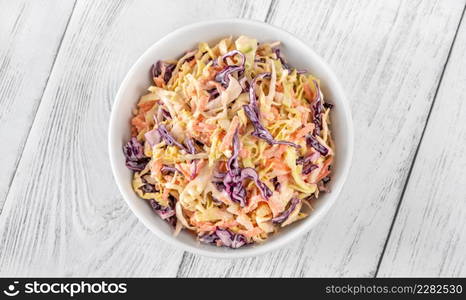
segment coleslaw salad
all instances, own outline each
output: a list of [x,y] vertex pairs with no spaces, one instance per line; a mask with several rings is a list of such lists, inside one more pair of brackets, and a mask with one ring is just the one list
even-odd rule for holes
[[253,38],[241,36],[236,39],[226,38],[211,47],[204,42],[175,61],[158,61],[149,71],[154,84],[148,88],[148,93],[139,100],[132,119],[132,138],[124,147],[127,167],[134,171],[133,188],[139,197],[148,201],[155,213],[175,227],[175,234],[184,229],[193,232],[201,242],[233,248],[266,241],[269,236],[281,228],[306,217],[302,206],[311,206],[310,200],[327,191],[335,152],[330,127],[331,104],[326,102],[317,78],[304,71],[291,68],[281,54],[278,43],[259,43]]

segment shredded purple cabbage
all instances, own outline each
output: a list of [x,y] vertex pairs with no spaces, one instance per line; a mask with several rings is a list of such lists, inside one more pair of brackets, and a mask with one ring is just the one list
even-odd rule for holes
[[191,50],[193,51],[186,52],[184,56],[185,57],[183,63],[185,62],[189,62],[193,60],[195,57],[196,52],[197,54],[197,50]]
[[246,190],[243,184],[240,173],[237,175],[231,172],[227,172],[223,184],[224,182],[225,189],[230,198],[233,202],[239,203],[241,207],[243,207],[247,206],[246,197],[247,195]]
[[123,150],[126,160],[126,166],[130,169],[134,171],[142,171],[150,160],[150,158],[144,156],[144,146],[136,139],[138,138],[132,137],[128,142],[123,148]]
[[329,176],[327,176],[323,178],[322,181],[325,185],[326,184],[331,181],[331,177]]
[[240,72],[244,71],[244,67],[240,66],[227,66],[221,71],[217,73],[215,77],[215,81],[220,83],[223,87],[227,88],[229,84],[230,80],[229,75],[235,72]]
[[259,111],[257,103],[257,99],[255,91],[255,89],[257,82],[258,81],[262,79],[269,79],[271,78],[271,74],[270,72],[266,72],[264,73],[259,74],[253,79],[252,83],[249,88],[249,99],[250,103],[249,104],[253,109],[257,115],[259,115]]
[[279,191],[281,186],[280,182],[279,182],[277,177],[275,177],[270,180],[272,183],[274,187],[275,191]]
[[160,124],[157,129],[162,138],[166,143],[167,145],[171,146],[175,145],[179,147],[180,149],[184,149],[184,146],[175,139],[168,131],[164,124]]
[[202,148],[203,147],[206,145],[202,142],[196,139],[194,139],[195,144]]
[[[302,173],[306,175],[310,173],[314,170],[318,168],[318,166],[312,163],[312,161],[315,156],[314,155],[310,155],[306,157],[301,157],[296,160],[296,164],[302,164],[303,166],[303,168]],[[318,154],[319,156],[321,155],[319,154]]]
[[216,244],[216,241],[219,239],[215,232],[211,234],[205,234],[199,237],[199,241],[206,244]]
[[207,91],[208,95],[209,93],[209,100],[212,100],[216,98],[220,95],[216,87],[213,88],[208,90]]
[[238,128],[237,127],[233,136],[233,151],[231,157],[228,159],[227,164],[227,169],[228,171],[232,171],[238,169],[239,169],[239,163],[238,158],[240,149],[239,132]]
[[151,70],[151,74],[153,78],[155,78],[161,75],[165,83],[169,81],[176,66],[175,64],[167,63],[159,60],[156,64],[152,65]]
[[297,148],[301,147],[300,146],[292,142],[280,140],[275,140],[269,131],[261,124],[260,119],[259,107],[257,103],[257,100],[255,92],[255,87],[258,80],[271,77],[271,73],[261,73],[255,77],[249,89],[249,99],[250,101],[248,105],[244,105],[243,108],[247,117],[251,122],[254,128],[252,135],[264,140],[271,145],[276,144],[282,144],[291,146]]
[[154,116],[154,120],[156,120],[156,123],[162,122],[165,120],[171,120],[172,118],[170,113],[166,110],[160,106],[157,111],[157,112]]
[[303,166],[303,168],[302,173],[306,175],[307,175],[313,171],[314,170],[318,168],[318,166],[314,164],[310,163],[308,163]]
[[164,220],[166,220],[170,218],[175,216],[175,211],[173,207],[171,206],[166,206],[168,207],[161,206],[158,202],[153,199],[150,199],[150,204],[153,210]]
[[249,90],[250,85],[248,81],[247,77],[244,76],[239,82],[239,83],[242,88],[242,92],[248,92]]
[[247,244],[247,240],[245,236],[241,234],[236,234],[227,229],[218,229],[214,233],[206,235],[201,236],[199,239],[201,242],[209,244],[216,244],[220,240],[223,246],[232,248],[236,249],[241,247]]
[[313,133],[315,136],[320,135],[320,131],[323,129],[322,122],[323,107],[322,102],[319,85],[318,84],[314,79],[313,83],[314,82],[317,94],[316,98],[313,102],[312,106],[313,110],[313,121],[316,126],[315,127]]
[[124,147],[124,151],[125,155],[128,160],[136,161],[144,157],[144,148],[142,144],[138,141],[136,137],[132,137]]
[[174,145],[190,154],[195,154],[196,152],[193,141],[191,138],[186,139],[186,146],[178,142],[168,131],[165,125],[160,123],[157,129],[161,137],[166,143],[167,145],[172,146]]
[[226,173],[216,172],[213,174],[213,178],[212,182],[221,193],[226,188],[224,183],[224,179],[226,175]]
[[152,147],[157,144],[161,142],[161,137],[159,131],[156,129],[152,129],[144,134],[144,136],[146,140]]
[[307,145],[312,147],[322,155],[325,156],[327,155],[329,151],[326,147],[319,143],[319,142],[313,135],[309,134],[308,136],[307,134],[306,141]]
[[152,184],[147,183],[143,185],[139,188],[143,193],[143,194],[148,193],[154,193],[158,190],[156,190],[154,185]]
[[142,194],[149,193],[153,193],[157,192],[156,186],[148,182],[147,181],[147,180],[143,178],[145,177],[141,177],[141,182],[142,180],[143,184],[141,187],[138,188],[144,193]]
[[278,216],[272,219],[272,223],[276,224],[280,224],[287,220],[290,215],[294,210],[301,200],[297,198],[293,198],[290,200],[290,204],[288,208]]
[[291,70],[291,68],[287,63],[283,56],[281,54],[281,50],[278,48],[274,48],[273,51],[276,54],[277,58],[278,59],[279,59],[284,69]]
[[215,81],[220,83],[223,87],[227,88],[230,80],[229,75],[235,72],[238,72],[238,77],[241,77],[244,70],[245,58],[244,54],[237,50],[232,50],[221,57],[221,58],[226,65],[227,63],[227,58],[232,57],[238,54],[241,58],[241,62],[239,64],[235,65],[227,65],[224,69],[217,73],[215,77]]
[[256,185],[259,189],[263,197],[267,199],[272,195],[272,191],[268,187],[267,185],[260,181],[259,177],[257,173],[254,169],[250,168],[240,168],[239,165],[238,159],[240,143],[239,144],[238,129],[237,129],[233,137],[233,153],[227,162],[227,172],[223,179],[223,183],[226,192],[229,196],[232,201],[240,204],[240,206],[244,207],[247,205],[246,200],[247,193],[243,183],[244,179],[252,179]]
[[167,165],[163,165],[161,169],[161,172],[164,173],[176,173],[174,172],[182,173],[179,170],[172,166]]
[[258,114],[257,116],[254,111],[255,110],[248,105],[244,105],[243,108],[245,112],[245,113],[251,122],[254,128],[252,135],[256,137],[264,140],[271,145],[276,144],[282,144],[291,146],[297,148],[301,147],[300,146],[292,142],[281,140],[275,140],[271,134],[260,122],[258,118]]
[[240,248],[241,247],[247,244],[247,240],[245,236],[241,234],[235,234],[234,236],[230,247],[234,249]]
[[268,187],[266,184],[261,181],[260,180],[258,174],[255,169],[249,168],[243,168],[241,171],[241,177],[243,180],[246,179],[250,179],[254,181],[254,182],[261,192],[262,196],[267,199],[268,198],[272,196],[272,192]]
[[166,110],[162,108],[161,111],[163,118],[170,120],[172,119],[171,114]]
[[232,57],[233,57],[236,55],[240,56],[241,60],[241,62],[236,66],[240,66],[244,67],[244,66],[246,59],[243,53],[237,50],[233,50],[223,55],[221,59],[222,59],[225,64],[227,64],[227,58]]
[[196,154],[196,150],[194,144],[194,142],[192,138],[187,138],[185,141],[185,147],[184,147],[187,153],[192,154]]
[[334,107],[334,104],[329,103],[326,102],[322,105],[326,108],[331,109]]

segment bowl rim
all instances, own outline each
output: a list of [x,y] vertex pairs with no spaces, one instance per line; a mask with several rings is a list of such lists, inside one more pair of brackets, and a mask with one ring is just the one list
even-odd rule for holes
[[[314,50],[298,37],[284,29],[278,27],[261,21],[255,20],[236,18],[222,18],[202,21],[188,24],[180,27],[170,32],[151,45],[148,49],[143,52],[130,68],[118,88],[112,108],[109,121],[108,134],[108,149],[111,168],[113,176],[120,192],[133,214],[152,232],[159,238],[165,242],[188,252],[214,258],[242,258],[262,255],[273,250],[280,248],[306,233],[322,220],[336,201],[347,179],[352,161],[354,144],[353,124],[350,106],[343,88],[335,74],[322,57],[315,53]],[[169,237],[164,234],[144,216],[138,213],[127,192],[119,182],[122,180],[118,171],[116,154],[117,149],[113,146],[118,136],[114,129],[114,125],[117,121],[115,110],[120,106],[124,99],[122,95],[134,75],[137,71],[137,67],[144,58],[151,53],[173,35],[179,35],[196,28],[200,27],[232,23],[238,23],[266,28],[284,35],[288,35],[294,44],[298,44],[309,52],[312,60],[319,64],[330,79],[331,85],[331,89],[338,91],[339,97],[342,103],[342,111],[346,118],[346,129],[342,132],[346,135],[347,145],[346,157],[342,158],[341,172],[340,177],[340,184],[332,189],[332,192],[323,206],[319,209],[319,213],[311,217],[309,222],[304,226],[298,227],[289,232],[287,237],[268,243],[267,242],[257,247],[252,247],[239,251],[232,249],[217,252],[195,247],[184,243],[180,241],[175,237]]]

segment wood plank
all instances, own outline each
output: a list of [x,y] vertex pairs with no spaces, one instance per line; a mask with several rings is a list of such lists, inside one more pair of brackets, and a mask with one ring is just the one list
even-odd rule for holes
[[464,17],[459,31],[429,120],[403,200],[379,271],[379,276],[460,277],[466,277],[466,155],[466,104],[464,100],[466,96],[466,88],[463,84],[466,80],[466,23]]
[[129,210],[122,199],[114,182],[109,165],[107,149],[107,127],[111,105],[118,87],[126,72],[141,53],[162,36],[182,25],[209,18],[246,16],[251,18],[264,19],[269,6],[269,1],[192,1],[188,0],[166,1],[78,1],[35,120],[0,220],[0,275],[16,276],[166,276],[175,275],[182,257],[182,252],[162,242],[144,227]]
[[426,119],[465,1],[313,1],[278,1],[273,5],[269,19],[272,24],[282,27],[302,38],[318,53],[326,59],[346,88],[352,107],[356,137],[353,164],[348,180],[338,201],[325,220],[304,237],[283,249],[260,257],[228,261],[187,256],[177,276],[374,276],[378,262]]
[[[0,1],[0,138],[2,146],[0,150],[0,214],[25,143],[48,78],[74,4],[74,0],[62,1],[58,0],[48,1]],[[50,11],[60,11],[60,14],[50,14]]]

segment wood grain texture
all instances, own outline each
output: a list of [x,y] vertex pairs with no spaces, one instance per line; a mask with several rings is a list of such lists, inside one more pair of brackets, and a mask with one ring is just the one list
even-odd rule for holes
[[78,1],[73,14],[35,119],[13,182],[0,217],[0,276],[175,276],[183,253],[159,240],[137,220],[123,201],[113,180],[109,165],[107,149],[107,127],[111,105],[120,82],[131,65],[143,51],[158,39],[179,26],[204,19],[224,17],[246,17],[265,20],[270,1],[161,1]]
[[[0,158],[0,214],[25,143],[49,75],[74,4],[74,0],[32,1],[14,1],[2,0],[0,4],[0,139],[1,143]],[[60,13],[51,15],[49,11],[59,11]]]
[[430,117],[402,203],[379,271],[379,276],[462,277],[466,276],[466,146],[466,88],[464,84],[466,80],[466,24],[464,18],[459,31]]
[[[275,1],[268,19],[273,24],[284,28],[303,39],[330,64],[346,88],[352,107],[356,137],[353,164],[348,180],[338,201],[325,220],[304,237],[283,249],[260,257],[228,261],[198,257],[190,254],[185,257],[178,273],[179,277],[198,276],[374,276],[381,253],[416,149],[462,12],[465,1],[314,1]],[[458,236],[451,235],[452,240]]]

